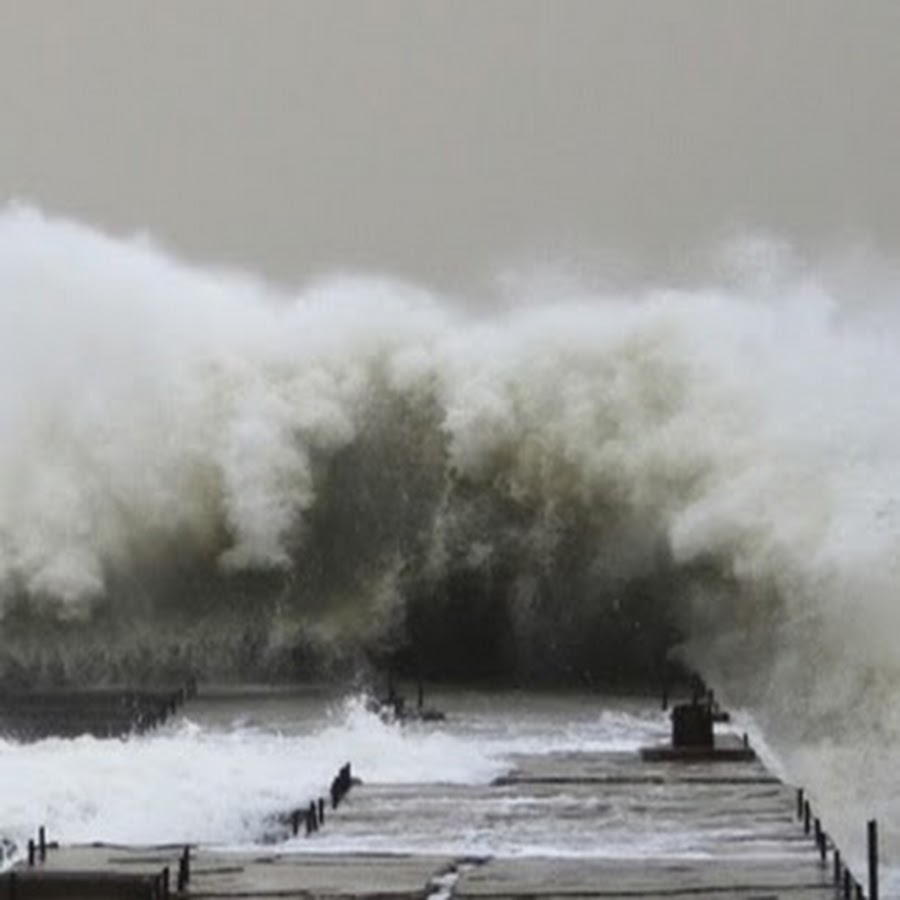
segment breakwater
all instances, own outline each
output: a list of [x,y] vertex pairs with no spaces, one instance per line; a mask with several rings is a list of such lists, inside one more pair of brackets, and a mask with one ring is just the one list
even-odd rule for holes
[[[70,877],[85,880],[91,872],[133,875],[142,884],[170,869],[169,891],[207,898],[341,895],[360,898],[421,897],[490,898],[727,896],[731,898],[792,897],[814,900],[879,896],[857,862],[850,868],[805,795],[770,772],[732,725],[716,723],[713,749],[662,758],[632,750],[549,749],[514,754],[507,772],[488,784],[399,781],[369,782],[361,769],[362,780],[328,817],[328,827],[307,831],[301,821],[294,837],[289,813],[309,809],[304,802],[288,813],[279,842],[231,853],[205,844],[107,845],[71,844],[54,848],[30,869],[25,861],[14,870],[20,898]],[[187,881],[177,876],[185,856],[191,869]],[[328,786],[318,795],[327,806]]]
[[129,734],[145,732],[162,724],[196,693],[196,683],[191,681],[175,688],[149,690],[128,688],[57,689],[43,690],[0,690],[0,737],[24,741],[32,741],[50,737],[73,737],[86,734],[101,738],[122,737]]

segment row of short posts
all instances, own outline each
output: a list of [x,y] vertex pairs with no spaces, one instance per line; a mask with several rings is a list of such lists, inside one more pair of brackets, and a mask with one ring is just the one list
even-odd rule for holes
[[[711,743],[711,722],[700,721],[699,713],[705,708],[711,720],[717,711],[713,693],[698,674],[691,673],[692,704],[673,709],[673,745],[678,745],[681,737],[683,743]],[[878,869],[878,836],[877,821],[872,819],[867,824],[868,896],[864,894],[862,886],[853,876],[833,841],[833,872],[835,885],[842,893],[845,900],[879,900]],[[797,790],[797,817],[803,821],[805,833],[814,837],[823,865],[826,864],[829,840],[818,817],[813,817],[810,804],[802,788]],[[668,663],[664,660],[662,667],[662,709],[667,710],[669,703]],[[744,747],[750,746],[746,732],[743,736]]]
[[44,826],[39,827],[37,840],[29,839],[27,847],[27,859],[29,868],[35,866],[37,862],[42,863],[46,861],[47,849],[46,830]]
[[293,837],[298,835],[302,824],[305,829],[305,834],[309,836],[318,830],[325,823],[325,800],[321,797],[310,802],[307,808],[294,810],[291,814],[291,826]]
[[[45,826],[39,826],[37,839],[29,839],[27,847],[27,862],[29,869],[46,862],[48,848],[58,846],[47,841]],[[150,895],[153,900],[167,900],[170,896],[170,869],[166,865],[154,880]],[[186,845],[179,861],[177,885],[179,892],[184,891],[190,879],[190,848]],[[8,900],[15,900],[18,893],[17,874],[15,870],[10,870],[8,877]]]
[[145,695],[137,694],[132,698],[132,702],[135,707],[135,727],[140,732],[150,730],[164,723],[170,716],[175,714],[186,701],[195,698],[197,694],[197,682],[195,678],[191,678],[175,691],[160,695]]
[[[842,857],[835,843],[831,842],[833,853],[833,878],[836,888],[842,892],[844,900],[879,900],[878,857],[878,832],[877,821],[872,819],[867,824],[868,895],[864,894],[863,887],[854,877]],[[805,797],[804,790],[800,787],[797,791],[797,818],[802,820],[805,834],[813,836],[823,865],[827,862],[829,840],[818,817],[814,817],[809,800]]]
[[[27,862],[29,867],[34,867],[38,862],[42,863],[46,861],[47,850],[48,846],[45,827],[41,826],[38,831],[37,841],[33,838],[29,839],[27,847]],[[15,900],[18,893],[17,874],[15,869],[11,869],[8,874],[7,887],[7,897],[11,900]]]
[[[299,836],[301,825],[305,830],[305,835],[309,836],[318,831],[325,821],[325,809],[326,803],[324,797],[320,797],[316,800],[310,801],[308,807],[294,810],[290,815],[291,829],[293,836]],[[349,791],[353,781],[350,763],[346,763],[339,771],[331,783],[330,790],[331,808],[336,809]]]

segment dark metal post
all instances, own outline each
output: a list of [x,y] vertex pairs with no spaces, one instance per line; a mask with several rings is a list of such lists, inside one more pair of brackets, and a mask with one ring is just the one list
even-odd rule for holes
[[41,862],[46,861],[46,852],[47,848],[46,839],[46,833],[44,825],[39,827],[38,837],[39,857]]
[[798,820],[802,819],[803,815],[804,801],[804,792],[803,788],[797,788],[797,816]]
[[867,832],[869,896],[868,900],[878,900],[878,844],[877,821],[873,819],[868,822]]
[[33,839],[29,839],[28,846],[28,866],[31,867],[35,865],[35,843]]
[[297,836],[299,832],[300,816],[300,809],[295,809],[291,815],[291,820],[292,832],[293,836]]
[[834,867],[833,871],[834,875],[834,884],[840,884],[841,876],[841,858],[840,851],[835,847],[834,858]]
[[320,797],[318,800],[318,820],[320,825],[324,824],[325,818],[325,803],[324,799]]
[[662,697],[662,710],[667,711],[669,703],[669,670],[668,661],[664,654],[661,661],[661,675]]
[[177,880],[177,888],[179,892],[184,891],[190,880],[190,847],[186,844],[179,860],[179,864]]
[[849,868],[845,867],[843,877],[843,890],[844,900],[851,900],[851,874]]
[[810,805],[807,799],[804,803],[804,833],[808,835],[811,829],[811,810]]

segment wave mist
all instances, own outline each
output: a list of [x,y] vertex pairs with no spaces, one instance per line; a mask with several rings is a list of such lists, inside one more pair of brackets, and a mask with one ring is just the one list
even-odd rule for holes
[[153,661],[291,672],[352,647],[420,646],[421,665],[466,667],[447,647],[461,640],[475,666],[568,673],[602,664],[590,649],[607,628],[643,632],[615,662],[681,629],[709,667],[723,651],[731,670],[747,657],[758,682],[761,656],[835,682],[819,695],[826,707],[872,691],[896,668],[898,479],[897,327],[887,310],[896,284],[821,275],[765,256],[707,288],[595,291],[555,282],[481,311],[385,278],[333,277],[287,292],[243,274],[187,267],[142,239],[123,241],[28,209],[11,208],[0,217],[0,591],[7,663],[39,657],[55,639],[92,650],[77,661],[99,677],[104,666]]

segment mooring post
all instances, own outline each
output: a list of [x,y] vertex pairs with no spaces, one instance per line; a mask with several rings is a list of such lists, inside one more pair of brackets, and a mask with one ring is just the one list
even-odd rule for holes
[[662,704],[662,711],[667,711],[669,703],[669,670],[668,661],[664,653],[661,655],[660,670],[661,682]]
[[319,796],[318,801],[318,816],[319,824],[322,825],[325,820],[325,802],[323,798]]
[[873,819],[868,822],[867,828],[868,862],[869,900],[878,900],[878,844],[877,821]]
[[47,848],[46,841],[46,832],[44,826],[40,826],[38,834],[39,858],[42,863],[46,861],[46,852]]
[[32,868],[35,864],[35,843],[33,839],[29,839],[28,844],[28,866]]
[[804,796],[804,792],[803,788],[797,788],[797,816],[798,820],[802,819],[803,815]]
[[835,847],[833,863],[833,876],[835,884],[840,884],[841,876],[841,858],[840,851]]
[[179,866],[177,880],[177,887],[179,892],[184,891],[190,880],[190,848],[187,844],[184,848],[179,860]]
[[819,851],[822,862],[824,863],[825,859],[825,838],[820,819],[817,816],[814,821],[814,840]]
[[811,830],[811,809],[808,799],[804,803],[804,833],[808,835]]

